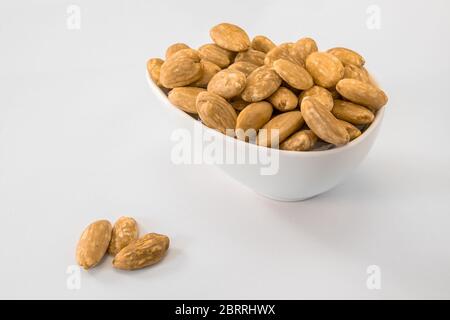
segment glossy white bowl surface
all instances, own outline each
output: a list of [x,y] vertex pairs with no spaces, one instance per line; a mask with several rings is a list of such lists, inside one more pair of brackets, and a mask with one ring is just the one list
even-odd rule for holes
[[239,182],[265,197],[281,201],[299,201],[308,199],[332,189],[347,178],[350,174],[364,159],[372,147],[380,129],[384,114],[384,107],[378,112],[374,121],[361,137],[342,147],[324,151],[294,152],[269,149],[246,143],[224,135],[214,130],[208,128],[171,104],[162,90],[158,87],[147,77],[150,87],[158,98],[162,107],[167,109],[173,116],[174,122],[174,128],[186,129],[192,132],[197,129],[208,130],[208,134],[214,135],[215,140],[234,148],[238,147],[243,148],[248,152],[255,151],[263,151],[278,157],[279,165],[277,173],[272,175],[265,175],[261,174],[263,168],[267,168],[267,164],[216,164],[226,173]]

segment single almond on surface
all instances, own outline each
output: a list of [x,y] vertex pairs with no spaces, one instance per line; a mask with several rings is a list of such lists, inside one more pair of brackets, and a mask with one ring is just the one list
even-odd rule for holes
[[192,87],[181,87],[179,88],[175,88],[170,91],[168,95],[168,100],[174,105],[185,112],[192,114],[197,114],[196,101],[199,94],[206,91],[206,90],[202,88]]
[[340,60],[334,56],[328,53],[320,52],[314,52],[309,55],[306,60],[306,68],[307,70],[313,78],[315,83],[320,86],[327,88],[334,87],[344,76],[344,67]]
[[262,66],[264,63],[265,58],[266,54],[257,50],[249,49],[249,50],[242,52],[238,53],[235,59],[235,62],[238,62],[243,61],[251,63],[258,66]]
[[336,88],[339,93],[344,97],[352,102],[369,108],[374,111],[377,111],[387,104],[388,98],[384,92],[380,89],[374,85],[357,80],[351,79],[343,79],[337,84]]
[[281,78],[294,88],[301,90],[307,90],[311,88],[314,84],[313,79],[306,69],[299,65],[287,60],[283,59],[279,59],[273,63],[273,68]]
[[230,54],[230,52],[220,47],[215,44],[208,44],[201,46],[198,51],[201,59],[209,61],[213,63],[221,68],[225,68],[230,65],[231,61]]
[[327,52],[335,56],[336,57],[345,65],[351,64],[356,66],[361,67],[365,64],[365,60],[364,59],[361,55],[354,51],[346,48],[338,47],[337,48],[333,48],[328,50]]
[[292,111],[283,113],[273,118],[259,131],[258,136],[258,145],[268,147],[278,148],[280,144],[286,140],[290,135],[299,130],[304,123],[304,120],[301,112],[297,111]]
[[316,135],[310,130],[303,130],[296,133],[291,136],[280,145],[280,150],[297,151],[309,151],[314,148],[314,146],[318,139]]
[[79,265],[85,269],[89,269],[97,265],[101,261],[107,250],[110,242],[112,229],[111,223],[106,220],[100,220],[91,224],[85,229],[80,238],[77,246],[76,255],[76,259]]
[[318,137],[327,142],[339,146],[349,143],[350,137],[345,127],[333,115],[330,111],[314,98],[308,97],[302,100],[301,111],[305,121],[308,126]]
[[280,87],[275,93],[268,98],[268,101],[278,110],[282,112],[291,111],[298,107],[298,99],[296,95],[290,90],[285,87]]
[[108,253],[114,256],[122,249],[138,238],[138,229],[137,222],[133,218],[129,217],[120,217],[115,223],[112,230],[111,238],[108,250]]
[[127,270],[135,270],[150,266],[155,264],[162,260],[166,253],[171,242],[167,236],[154,233],[150,233],[136,240],[132,241],[129,245],[125,247],[114,257],[113,266],[118,269]]
[[170,58],[177,52],[184,49],[188,49],[191,48],[187,45],[183,43],[177,43],[168,47],[166,51],[166,59],[168,59]]
[[240,52],[245,51],[249,49],[251,44],[250,40],[246,32],[241,28],[233,24],[227,23],[222,23],[217,25],[210,30],[210,35],[212,39],[216,44],[222,48],[235,52]]
[[[263,101],[250,104],[241,111],[238,116],[236,126],[236,135],[238,139],[243,140],[255,139],[257,134],[258,130],[266,124],[270,119],[272,115],[273,109],[271,104],[267,102]],[[253,132],[249,132],[248,129],[252,129]]]
[[245,74],[239,71],[226,69],[217,73],[211,80],[208,85],[208,91],[216,94],[226,99],[230,99],[237,96],[241,94],[244,89],[246,85],[246,78]]
[[334,100],[334,106],[332,110],[333,115],[337,118],[344,121],[349,122],[355,125],[363,125],[372,123],[375,117],[373,113],[368,109],[362,106],[349,102],[341,100]]
[[259,35],[260,36],[255,36],[252,41],[251,46],[254,50],[257,50],[262,52],[267,53],[271,50],[277,46],[270,40],[270,39],[265,36]]
[[247,76],[249,76],[254,70],[258,68],[258,66],[253,64],[249,62],[244,61],[240,61],[234,63],[227,68],[230,70],[234,70],[239,71],[243,73]]
[[161,66],[163,65],[164,61],[164,60],[157,58],[152,58],[154,59],[150,59],[147,63],[147,69],[151,79],[157,86],[161,86],[160,79],[160,74]]
[[275,71],[265,65],[256,69],[248,76],[246,86],[242,94],[243,100],[250,102],[258,102],[263,100],[269,97],[280,87],[282,80]]
[[317,100],[325,107],[330,111],[332,110],[334,103],[332,93],[328,90],[322,87],[318,86],[313,86],[312,88],[302,92],[299,97],[299,105],[300,107],[302,102],[305,97],[313,97]]
[[220,132],[224,134],[230,134],[227,129],[235,130],[237,115],[235,109],[223,98],[213,93],[205,91],[198,95],[196,104],[198,113],[200,118],[205,125]]

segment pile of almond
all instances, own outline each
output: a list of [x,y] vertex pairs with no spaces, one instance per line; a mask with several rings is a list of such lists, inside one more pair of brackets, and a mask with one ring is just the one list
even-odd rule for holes
[[165,59],[150,59],[146,65],[152,80],[167,93],[172,104],[202,121],[207,126],[241,140],[257,143],[262,146],[294,151],[313,151],[317,145],[342,146],[359,137],[374,120],[376,112],[387,103],[388,98],[373,80],[364,66],[366,60],[359,54],[347,48],[335,48],[320,52],[316,43],[312,38],[303,38],[294,43],[285,43],[278,46],[265,36],[256,36],[252,41],[244,30],[234,24],[222,23],[212,28],[210,33],[213,43],[203,45],[196,50],[183,43],[172,44],[167,50]]
[[113,227],[108,220],[99,220],[89,225],[82,234],[78,243],[76,253],[76,258],[79,265],[85,269],[90,269],[97,265],[103,258],[107,252],[114,257],[113,264],[115,268],[126,270],[131,270],[140,269],[157,263],[164,257],[169,247],[170,240],[167,236],[154,233],[147,234],[140,238],[138,236],[138,227],[136,222],[133,218],[127,217],[121,217],[116,222]]

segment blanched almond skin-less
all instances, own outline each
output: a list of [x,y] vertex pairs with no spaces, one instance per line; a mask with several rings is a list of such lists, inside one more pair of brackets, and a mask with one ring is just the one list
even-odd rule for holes
[[334,100],[334,106],[332,110],[333,115],[338,119],[346,121],[351,123],[355,125],[363,125],[372,123],[375,117],[373,113],[368,109],[362,106],[349,102],[341,100]]
[[306,69],[299,65],[287,60],[283,59],[279,59],[273,63],[273,68],[281,78],[294,88],[301,90],[307,90],[311,88],[314,84],[313,79]]
[[213,63],[221,68],[225,68],[229,66],[231,62],[230,55],[230,53],[226,50],[214,44],[208,44],[201,46],[198,51],[201,59],[209,61]]
[[276,47],[275,43],[265,36],[259,35],[260,36],[255,36],[252,41],[251,46],[254,50],[257,50],[262,52],[267,53],[271,50]]
[[238,62],[243,61],[251,63],[258,66],[262,66],[264,63],[265,58],[266,54],[256,50],[250,49],[247,51],[243,51],[245,52],[238,53],[235,59],[235,62]]
[[100,220],[91,224],[85,229],[80,238],[77,246],[76,257],[78,264],[86,270],[94,267],[102,260],[108,248],[110,242],[112,229],[111,223],[106,220]]
[[173,88],[187,86],[197,81],[202,77],[203,73],[203,69],[201,65],[199,59],[198,61],[188,58],[171,58],[164,63],[161,68],[160,75],[160,81],[162,85],[166,88]]
[[129,217],[120,217],[115,223],[112,230],[111,238],[108,250],[108,253],[114,256],[122,249],[138,238],[138,229],[137,222],[133,218]]
[[269,97],[280,87],[282,80],[275,71],[270,68],[266,66],[262,66],[255,70],[248,76],[246,86],[242,94],[242,99],[249,102],[258,102],[263,100]]
[[354,103],[367,107],[373,111],[377,111],[385,105],[388,101],[386,94],[382,90],[375,86],[364,82],[352,79],[343,79],[337,84],[336,88],[339,93],[344,97]]
[[198,96],[201,92],[205,92],[206,90],[202,88],[192,87],[181,87],[173,89],[169,92],[168,97],[169,101],[174,105],[185,112],[192,114],[197,114],[196,100]]
[[226,130],[229,129],[234,130],[236,126],[236,122],[237,116],[235,109],[223,98],[213,93],[205,91],[198,95],[196,104],[198,113],[200,118],[205,125],[220,132],[224,134],[231,134]]
[[210,30],[210,35],[212,39],[216,44],[222,48],[235,52],[240,52],[245,51],[249,49],[251,44],[250,40],[246,32],[241,28],[233,24],[227,23],[222,23],[217,25]]
[[314,146],[318,139],[316,135],[310,130],[303,130],[296,133],[291,136],[280,145],[280,150],[295,151],[308,151],[313,150]]
[[353,79],[368,83],[371,83],[371,78],[369,74],[365,68],[356,66],[355,65],[347,64],[346,66],[345,64],[344,75],[344,79]]
[[[259,129],[265,125],[270,119],[272,115],[273,109],[271,104],[267,102],[263,101],[250,104],[241,111],[238,116],[236,126],[236,135],[239,140],[247,140],[256,138],[256,135]],[[252,128],[252,132],[247,131]]]
[[311,53],[316,52],[318,51],[318,47],[316,43],[313,39],[309,38],[306,37],[299,40],[294,44],[294,49],[304,62],[306,59]]
[[150,233],[139,239],[135,240],[125,247],[118,253],[116,255],[113,261],[113,266],[118,269],[127,270],[136,270],[156,264],[163,259],[170,245],[170,241],[167,236],[154,233]]
[[184,49],[188,49],[191,48],[187,45],[183,43],[178,43],[171,45],[166,51],[166,59],[168,59],[170,58],[177,52]]
[[147,69],[151,79],[157,86],[161,86],[160,80],[160,76],[161,66],[163,65],[164,61],[164,60],[157,58],[153,58],[148,61],[147,65]]
[[354,51],[346,48],[339,47],[337,48],[333,48],[328,50],[327,52],[335,56],[345,65],[351,64],[356,66],[361,67],[365,64],[365,60],[361,55]]
[[268,101],[278,110],[282,112],[291,111],[297,108],[298,104],[298,99],[296,95],[290,90],[285,87],[280,87],[273,95],[268,98]]
[[333,109],[334,101],[333,102],[333,97],[330,91],[322,87],[318,86],[313,86],[313,87],[307,90],[302,92],[299,97],[299,105],[300,107],[302,102],[305,97],[313,97],[317,100],[325,107],[330,111]]
[[344,126],[348,133],[350,137],[350,141],[352,141],[360,136],[361,136],[362,132],[356,127],[352,124],[348,122],[341,120],[339,120],[342,125]]
[[306,68],[307,70],[313,78],[316,84],[325,88],[330,88],[335,86],[344,76],[344,67],[340,60],[334,56],[328,53],[320,52],[314,52],[309,55],[306,60]]
[[234,70],[239,71],[243,73],[247,76],[249,76],[254,70],[258,68],[258,66],[246,61],[240,61],[234,63],[227,68],[230,70]]
[[259,131],[258,136],[258,145],[267,147],[278,148],[280,144],[286,140],[289,136],[300,129],[304,123],[304,120],[301,112],[297,111],[292,111],[283,113],[273,118]]
[[318,137],[327,142],[337,146],[341,146],[347,144],[351,138],[344,126],[334,117],[332,113],[325,108],[322,104],[312,97],[308,97],[303,100],[301,107],[301,111],[305,121],[308,126]]
[[244,89],[246,85],[246,78],[245,74],[239,71],[226,69],[219,72],[211,79],[208,85],[208,91],[216,94],[226,99],[230,99],[237,96],[241,94]]
[[210,81],[214,75],[221,71],[221,68],[213,63],[206,60],[201,60],[200,62],[202,66],[203,72],[203,74],[201,78],[197,81],[192,84],[193,87],[207,88],[207,86]]

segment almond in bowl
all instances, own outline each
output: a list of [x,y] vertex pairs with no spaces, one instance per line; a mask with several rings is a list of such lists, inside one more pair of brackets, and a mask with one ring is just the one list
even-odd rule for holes
[[362,160],[369,151],[377,135],[388,99],[386,94],[374,81],[366,67],[366,60],[356,51],[341,47],[322,50],[313,39],[305,37],[290,43],[277,44],[267,37],[259,35],[251,39],[243,28],[229,23],[222,23],[212,28],[210,32],[212,43],[207,43],[196,50],[179,44],[169,47],[166,60],[151,58],[147,64],[149,83],[165,105],[178,109],[190,115],[184,117],[178,112],[176,127],[190,127],[205,126],[226,144],[235,144],[247,151],[265,149],[268,154],[278,155],[279,167],[275,174],[265,175],[261,173],[262,164],[218,165],[229,174],[259,193],[278,200],[303,200],[329,190],[345,178]]

